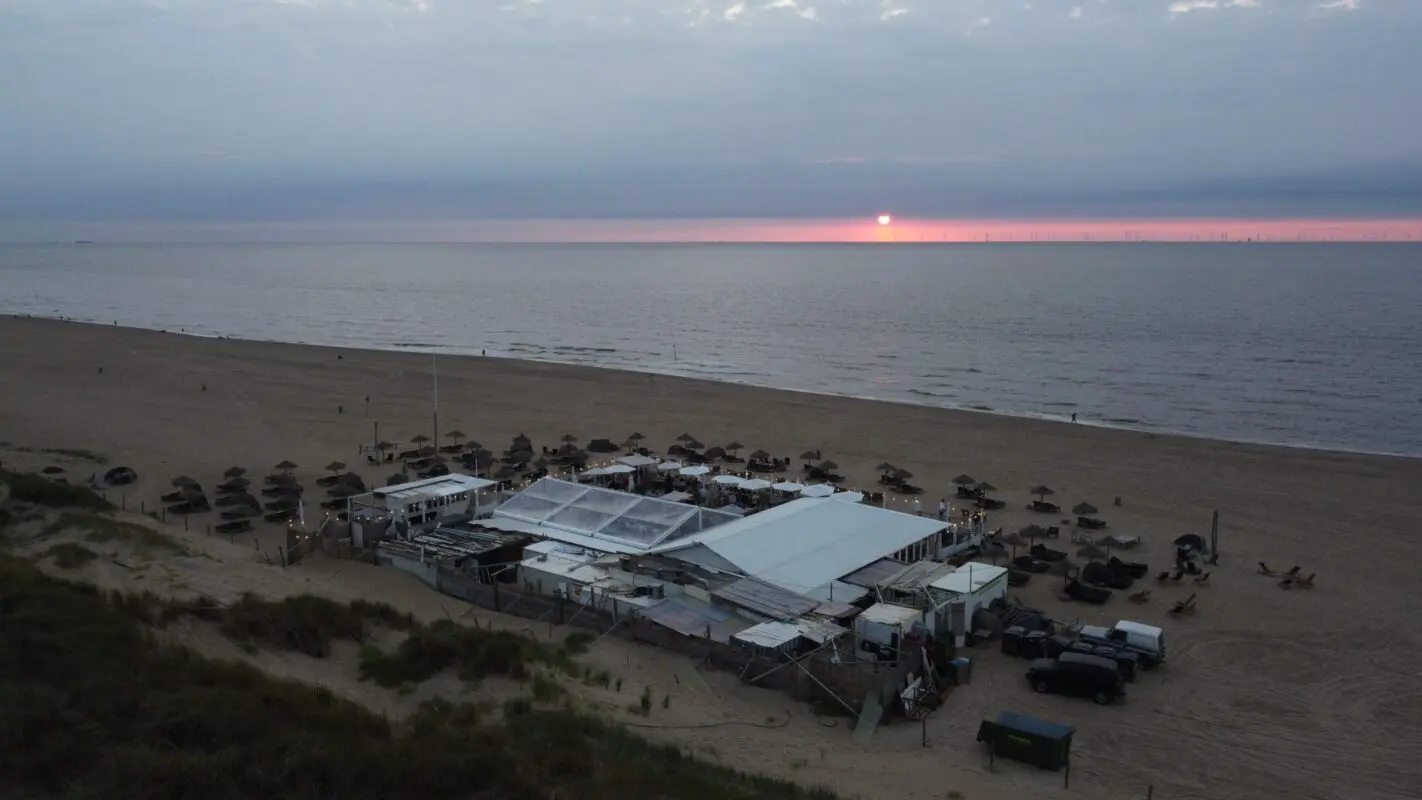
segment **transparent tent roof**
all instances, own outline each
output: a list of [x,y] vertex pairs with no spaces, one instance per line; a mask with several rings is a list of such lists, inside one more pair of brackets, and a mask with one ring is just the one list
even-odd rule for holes
[[588,486],[552,478],[542,478],[495,510],[495,516],[548,526],[586,536],[606,538],[628,546],[649,548],[673,539],[690,535],[739,518],[734,514],[593,486]]

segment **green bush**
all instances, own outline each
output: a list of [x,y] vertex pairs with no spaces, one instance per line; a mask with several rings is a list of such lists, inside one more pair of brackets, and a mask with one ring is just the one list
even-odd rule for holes
[[81,544],[72,542],[63,542],[50,547],[44,555],[54,558],[55,564],[62,569],[76,569],[81,567],[97,558],[97,553]]
[[78,508],[96,510],[109,510],[115,507],[96,493],[83,486],[57,483],[41,475],[0,470],[0,480],[9,486],[12,501],[23,502],[55,508]]
[[[478,797],[611,799],[638,796],[695,800],[748,800],[752,798],[833,798],[827,790],[803,790],[788,782],[744,775],[689,758],[673,746],[653,745],[606,721],[572,713],[535,710],[526,697],[509,700],[502,724],[485,723],[476,707],[436,699],[422,704],[406,724],[395,728],[387,720],[322,688],[274,679],[244,664],[210,661],[187,650],[161,645],[134,617],[110,604],[118,597],[44,576],[26,561],[0,556],[0,796],[93,798],[134,797],[156,800],[268,799],[431,800]],[[123,600],[152,614],[153,599]]]

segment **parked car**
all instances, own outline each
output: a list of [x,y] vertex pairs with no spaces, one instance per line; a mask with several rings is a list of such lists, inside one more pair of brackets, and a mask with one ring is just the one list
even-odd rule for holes
[[1080,631],[1080,638],[1098,644],[1114,646],[1135,652],[1139,655],[1142,669],[1148,670],[1166,662],[1167,653],[1166,642],[1164,631],[1158,627],[1127,620],[1120,620],[1112,627],[1084,626]]
[[1112,660],[1094,655],[1067,651],[1055,658],[1042,658],[1033,661],[1026,676],[1030,685],[1039,693],[1057,693],[1090,697],[1096,704],[1109,705],[1125,695],[1125,682],[1116,663]]

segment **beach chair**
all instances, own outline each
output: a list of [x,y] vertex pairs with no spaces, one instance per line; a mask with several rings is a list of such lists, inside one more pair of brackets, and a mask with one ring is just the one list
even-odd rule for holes
[[1299,588],[1309,589],[1313,588],[1316,575],[1316,573],[1312,573],[1306,577],[1296,578],[1294,582]]
[[1193,583],[1198,586],[1207,586],[1211,573],[1206,571],[1203,575],[1193,578]]
[[1168,613],[1173,616],[1178,616],[1182,614],[1193,612],[1196,598],[1196,595],[1193,594],[1184,600],[1178,601],[1169,609]]
[[1292,589],[1295,581],[1295,579],[1291,577],[1285,577],[1277,582],[1277,586],[1282,589]]
[[1301,570],[1301,567],[1298,565],[1294,565],[1285,575],[1291,578],[1296,577]]
[[1259,567],[1259,574],[1266,576],[1273,577],[1277,575],[1277,573],[1269,568],[1266,562],[1261,561],[1257,562]]
[[1149,588],[1129,595],[1128,598],[1131,602],[1138,604],[1143,604],[1147,603],[1152,592]]
[[1159,582],[1165,582],[1170,580],[1172,573],[1168,570],[1159,572],[1156,576],[1156,580]]

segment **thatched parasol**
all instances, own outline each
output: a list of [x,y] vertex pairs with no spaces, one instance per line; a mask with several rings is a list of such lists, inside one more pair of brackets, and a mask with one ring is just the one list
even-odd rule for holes
[[827,471],[832,471],[838,469],[839,465],[832,460],[825,460],[818,465],[820,469]]
[[1051,563],[1048,568],[1049,574],[1060,577],[1068,577],[1078,568],[1069,560],[1064,559]]
[[218,487],[221,490],[231,491],[244,489],[251,484],[250,480],[242,477],[235,477],[227,480]]
[[436,455],[437,451],[434,447],[426,445],[420,448],[416,451],[417,455],[421,458],[428,458]]
[[348,467],[345,463],[338,461],[333,461],[325,466],[325,470],[333,473],[334,474],[338,474]]
[[226,469],[223,474],[223,478],[238,478],[246,474],[246,469],[242,467],[234,465]]
[[[1027,545],[1025,540],[1016,533],[1009,533],[995,539],[998,543],[1010,546],[1014,548]],[[1029,528],[1036,526],[1028,526]]]
[[494,479],[504,481],[513,479],[518,477],[518,473],[510,467],[505,466],[499,470],[493,475]]
[[820,459],[821,456],[819,450],[807,450],[800,455],[800,459],[808,461],[814,461]]
[[1056,494],[1052,489],[1044,485],[1039,485],[1029,489],[1029,493],[1038,496],[1039,500],[1044,500],[1045,496]]
[[639,445],[639,440],[630,438],[622,443],[622,447],[631,452],[637,449]]
[[951,480],[953,484],[961,486],[971,486],[977,482],[972,476],[965,474],[961,474]]
[[1041,538],[1046,535],[1046,530],[1040,525],[1030,524],[1019,530],[1018,535],[1024,539],[1032,539]]
[[174,487],[178,487],[193,486],[197,485],[197,481],[185,475],[179,475],[171,480],[170,484]]
[[530,447],[532,442],[527,435],[521,432],[520,434],[516,435],[512,441],[516,448],[521,447]]
[[417,445],[423,445],[431,440],[429,437],[421,433],[411,438],[410,442]]
[[676,438],[676,441],[683,443],[690,441],[694,441],[696,439],[688,433],[684,432]]
[[726,450],[721,447],[713,447],[705,451],[703,455],[706,459],[719,459],[724,458],[726,454]]
[[44,474],[61,474],[66,472],[62,467],[52,465],[44,467],[41,471]]
[[571,444],[580,440],[575,436],[570,433],[561,437],[560,440],[566,444]]
[[1099,548],[1093,545],[1088,545],[1079,549],[1076,554],[1080,557],[1093,561],[1105,558],[1107,554]]
[[762,449],[758,449],[749,455],[750,460],[764,461],[768,461],[772,456],[766,451]]
[[734,441],[722,448],[728,452],[735,453],[744,448],[742,444],[737,441]]
[[1081,516],[1089,516],[1098,513],[1098,508],[1087,502],[1082,502],[1072,508],[1072,513]]
[[975,488],[977,491],[985,493],[997,491],[997,487],[989,482],[984,481],[976,484]]
[[274,466],[274,468],[283,472],[288,473],[298,467],[298,465],[288,460],[283,460]]
[[375,446],[378,451],[383,452],[393,449],[397,446],[396,444],[385,440],[380,440]]
[[456,429],[448,432],[444,436],[453,440],[458,444],[463,439],[467,438],[463,432]]
[[628,436],[628,441],[638,442],[646,438],[644,435],[639,432],[635,432]]
[[400,472],[389,475],[387,479],[387,486],[401,484],[409,482],[409,477],[406,473]]
[[533,463],[534,468],[541,470],[545,469],[549,466],[549,462],[546,458],[540,457]]
[[896,471],[897,467],[888,462],[884,462],[876,467],[877,471],[888,474]]
[[902,481],[908,480],[914,477],[914,474],[909,470],[898,468],[892,473],[894,477]]
[[684,442],[684,446],[686,450],[700,450],[706,446],[693,438]]

